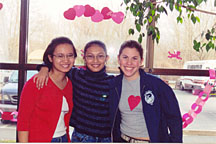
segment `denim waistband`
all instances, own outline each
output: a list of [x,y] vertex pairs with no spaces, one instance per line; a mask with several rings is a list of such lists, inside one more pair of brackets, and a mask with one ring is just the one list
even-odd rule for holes
[[64,135],[59,137],[52,138],[52,141],[50,142],[68,142],[67,134]]

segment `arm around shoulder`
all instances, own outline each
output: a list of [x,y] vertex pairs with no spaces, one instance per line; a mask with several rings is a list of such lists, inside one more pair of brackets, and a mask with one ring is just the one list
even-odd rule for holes
[[38,89],[43,88],[44,84],[47,85],[49,77],[48,72],[49,72],[49,68],[47,67],[42,67],[39,72],[39,73],[35,75],[33,80],[34,82],[35,84],[36,82],[36,86]]

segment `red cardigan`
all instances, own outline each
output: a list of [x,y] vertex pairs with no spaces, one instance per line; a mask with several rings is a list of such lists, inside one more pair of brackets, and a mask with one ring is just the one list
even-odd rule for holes
[[33,81],[33,76],[25,85],[22,92],[19,106],[17,126],[17,130],[20,131],[29,131],[29,142],[51,142],[52,139],[59,119],[62,107],[63,97],[64,95],[66,99],[69,107],[69,111],[65,116],[64,118],[66,127],[67,127],[67,133],[68,141],[70,141],[69,132],[69,122],[73,106],[72,97],[72,84],[70,80],[68,80],[68,82],[66,86],[63,90],[59,89],[53,82],[50,78],[48,84],[48,85],[39,90],[36,88],[36,84]]

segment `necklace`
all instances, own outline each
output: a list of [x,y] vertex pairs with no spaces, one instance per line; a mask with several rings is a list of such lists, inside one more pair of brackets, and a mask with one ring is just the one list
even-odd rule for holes
[[58,88],[62,90],[66,87],[68,80],[68,78],[66,77],[62,80],[59,81],[57,80],[52,76],[50,76],[50,77],[53,82]]

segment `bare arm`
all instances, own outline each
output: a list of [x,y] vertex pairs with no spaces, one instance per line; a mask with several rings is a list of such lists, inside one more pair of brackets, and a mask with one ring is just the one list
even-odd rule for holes
[[49,76],[48,73],[49,70],[48,67],[42,67],[39,72],[39,73],[35,75],[34,79],[33,80],[35,84],[36,82],[36,86],[38,89],[43,88],[44,84],[47,85]]
[[18,131],[18,141],[21,143],[28,143],[28,139],[29,131]]

